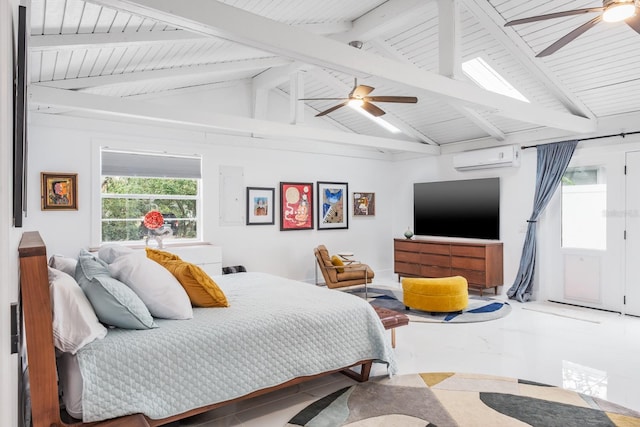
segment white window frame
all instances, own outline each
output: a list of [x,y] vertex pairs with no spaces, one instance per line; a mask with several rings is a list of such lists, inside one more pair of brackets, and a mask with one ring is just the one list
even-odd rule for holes
[[[125,143],[123,147],[121,142],[116,144],[112,141],[96,140],[92,140],[91,144],[92,148],[92,163],[91,167],[92,173],[91,181],[90,185],[93,190],[88,193],[91,194],[91,246],[98,247],[103,244],[102,239],[102,197],[101,188],[102,180],[101,153],[103,149],[115,150],[126,152],[146,154],[165,154],[169,153],[173,155],[184,156],[199,156],[202,163],[202,156],[181,152],[174,149],[176,144],[167,144],[167,151],[159,151],[158,148],[162,143],[155,143],[153,147],[148,147],[133,142]],[[176,243],[191,243],[203,241],[203,226],[204,222],[203,201],[203,182],[201,177],[198,182],[198,188],[197,195],[193,196],[196,201],[196,238],[182,238],[177,240]],[[139,245],[143,243],[140,239],[133,241],[120,241],[115,243],[126,245]],[[170,196],[161,196],[166,199],[174,197],[185,199],[184,197]],[[118,197],[126,197],[126,195],[118,195]],[[152,197],[157,197],[157,195],[152,195]]]

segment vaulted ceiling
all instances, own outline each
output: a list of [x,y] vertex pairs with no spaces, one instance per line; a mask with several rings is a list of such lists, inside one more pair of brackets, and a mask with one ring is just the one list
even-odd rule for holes
[[[298,138],[372,147],[393,153],[412,152],[431,154],[485,146],[555,140],[574,135],[588,136],[632,131],[640,116],[640,35],[624,23],[601,23],[550,56],[537,58],[535,54],[596,15],[584,14],[504,28],[509,20],[565,10],[603,6],[599,0],[387,0],[181,0],[31,0],[29,8],[31,35],[29,42],[30,102],[34,113],[53,115],[87,114],[159,122],[214,131],[258,134],[270,138]],[[160,97],[224,87],[245,85],[252,110],[247,116],[170,108],[155,101]],[[344,98],[354,86],[354,80],[376,88],[370,95],[416,96],[417,104],[375,103],[387,113],[382,117],[403,132],[394,135],[347,107],[315,119],[314,115],[340,102],[333,100],[297,101],[301,98]],[[480,56],[531,101],[527,103],[481,89],[461,71],[461,62]],[[288,99],[291,111],[289,121],[270,119],[267,106],[273,97]],[[352,41],[362,41],[361,49],[348,45]]]

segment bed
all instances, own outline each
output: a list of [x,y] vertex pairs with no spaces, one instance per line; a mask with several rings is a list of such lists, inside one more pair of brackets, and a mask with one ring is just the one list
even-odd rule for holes
[[[157,327],[147,330],[109,329],[105,337],[88,343],[74,355],[66,354],[56,357],[53,339],[46,247],[37,232],[25,232],[19,247],[22,299],[30,373],[32,417],[34,427],[74,425],[129,426],[158,426],[228,404],[331,373],[342,372],[359,381],[367,381],[373,361],[387,364],[389,373],[396,372],[393,352],[376,313],[367,302],[351,295],[261,273],[242,273],[213,277],[229,299],[229,307],[223,309],[193,308],[193,319],[185,320],[154,319]],[[82,421],[65,423],[61,421],[56,369],[65,388],[65,403],[74,417],[82,417]]]

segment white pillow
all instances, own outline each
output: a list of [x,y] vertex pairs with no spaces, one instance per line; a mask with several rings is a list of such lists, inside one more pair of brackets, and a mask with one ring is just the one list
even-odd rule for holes
[[104,261],[108,264],[110,264],[116,259],[121,256],[130,254],[134,252],[132,248],[118,244],[111,243],[109,244],[105,244],[100,247],[98,251],[98,258]]
[[61,351],[74,354],[84,346],[96,339],[101,339],[106,336],[107,330],[99,321],[89,301],[75,279],[66,273],[49,267],[48,271],[53,317],[53,326],[54,344]]
[[189,319],[193,317],[193,312],[189,297],[179,281],[165,268],[151,259],[147,258],[144,252],[139,252],[117,257],[108,267],[111,275],[131,288],[140,298],[144,302],[152,316],[159,318],[174,319]]
[[75,271],[77,263],[77,259],[54,254],[50,257],[49,262],[49,266],[53,268],[64,272],[69,275],[73,278],[75,275]]

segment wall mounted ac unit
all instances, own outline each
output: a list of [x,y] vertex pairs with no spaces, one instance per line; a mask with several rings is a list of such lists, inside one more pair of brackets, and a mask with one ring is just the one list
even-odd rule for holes
[[518,167],[520,164],[520,148],[515,145],[495,147],[464,152],[454,155],[453,160],[453,165],[455,169],[463,171],[468,170],[492,168],[505,167]]

